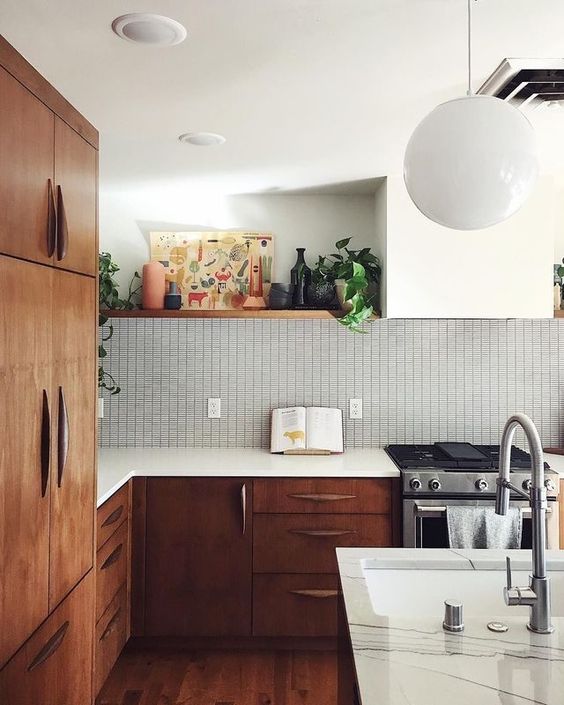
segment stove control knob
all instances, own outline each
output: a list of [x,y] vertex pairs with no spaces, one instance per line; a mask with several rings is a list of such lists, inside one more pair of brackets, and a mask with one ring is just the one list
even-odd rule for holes
[[429,488],[433,491],[437,491],[441,489],[441,484],[438,478],[434,478],[430,480],[428,484]]
[[421,488],[422,484],[420,479],[416,477],[414,477],[410,480],[409,484],[411,489],[415,490],[419,490]]
[[530,491],[532,487],[532,480],[530,479],[528,479],[522,482],[522,488],[526,491]]
[[544,482],[545,488],[550,491],[554,491],[556,490],[556,486],[553,480],[551,479],[546,479]]
[[487,480],[484,478],[478,478],[480,479],[476,480],[475,485],[476,489],[482,492],[486,491],[487,490],[489,486]]

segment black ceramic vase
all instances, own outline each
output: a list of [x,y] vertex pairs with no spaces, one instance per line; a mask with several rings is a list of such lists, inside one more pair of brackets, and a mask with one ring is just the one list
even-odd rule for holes
[[308,297],[307,299],[308,290],[311,280],[311,270],[307,265],[304,258],[305,248],[295,248],[298,253],[296,263],[291,270],[291,282],[294,286],[292,304],[294,308],[308,305]]
[[332,304],[335,298],[335,288],[334,283],[324,279],[318,282],[312,282],[309,286],[307,292],[307,298],[310,305],[321,309]]

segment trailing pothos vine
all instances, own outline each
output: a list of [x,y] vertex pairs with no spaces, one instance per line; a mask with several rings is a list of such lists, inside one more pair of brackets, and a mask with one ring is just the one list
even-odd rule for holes
[[109,319],[102,311],[106,309],[113,309],[132,310],[138,305],[141,289],[141,277],[136,270],[129,285],[127,298],[121,299],[118,290],[119,285],[113,276],[121,269],[112,259],[111,253],[103,252],[99,255],[99,321],[100,331],[98,351],[99,360],[98,375],[98,386],[100,390],[104,389],[112,395],[120,393],[121,389],[114,377],[104,367],[104,359],[108,356],[105,344],[113,336],[114,330],[112,323],[108,323]]

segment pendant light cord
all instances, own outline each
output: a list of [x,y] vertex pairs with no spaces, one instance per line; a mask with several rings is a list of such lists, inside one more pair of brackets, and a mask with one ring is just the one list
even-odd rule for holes
[[468,0],[467,5],[467,46],[468,58],[467,56],[468,64],[468,81],[467,96],[473,96],[472,87],[472,4],[475,0]]

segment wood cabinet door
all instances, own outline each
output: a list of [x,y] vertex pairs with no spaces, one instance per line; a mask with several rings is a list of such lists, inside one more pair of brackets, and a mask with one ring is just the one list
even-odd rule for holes
[[252,569],[251,482],[243,479],[205,478],[149,478],[147,482],[147,498],[145,632],[146,636],[248,636],[251,632]]
[[47,263],[52,261],[54,242],[54,201],[50,196],[54,188],[53,182],[54,114],[6,71],[0,67],[0,252],[36,262]]
[[0,673],[0,702],[4,705],[88,705],[92,702],[93,640],[93,576],[91,572],[26,643],[22,648]]
[[48,614],[49,519],[49,472],[50,416],[54,413],[54,400],[51,394],[51,306],[53,269],[0,255],[0,533],[0,666],[8,659]]
[[94,276],[97,274],[97,247],[96,240],[97,218],[97,151],[61,119],[55,118],[55,173],[57,212],[57,245],[55,253],[55,265],[61,268]]
[[94,279],[69,272],[54,271],[53,328],[53,393],[56,398],[53,404],[53,442],[51,484],[50,568],[50,610],[58,603],[93,565],[95,505],[96,343],[96,284]]

